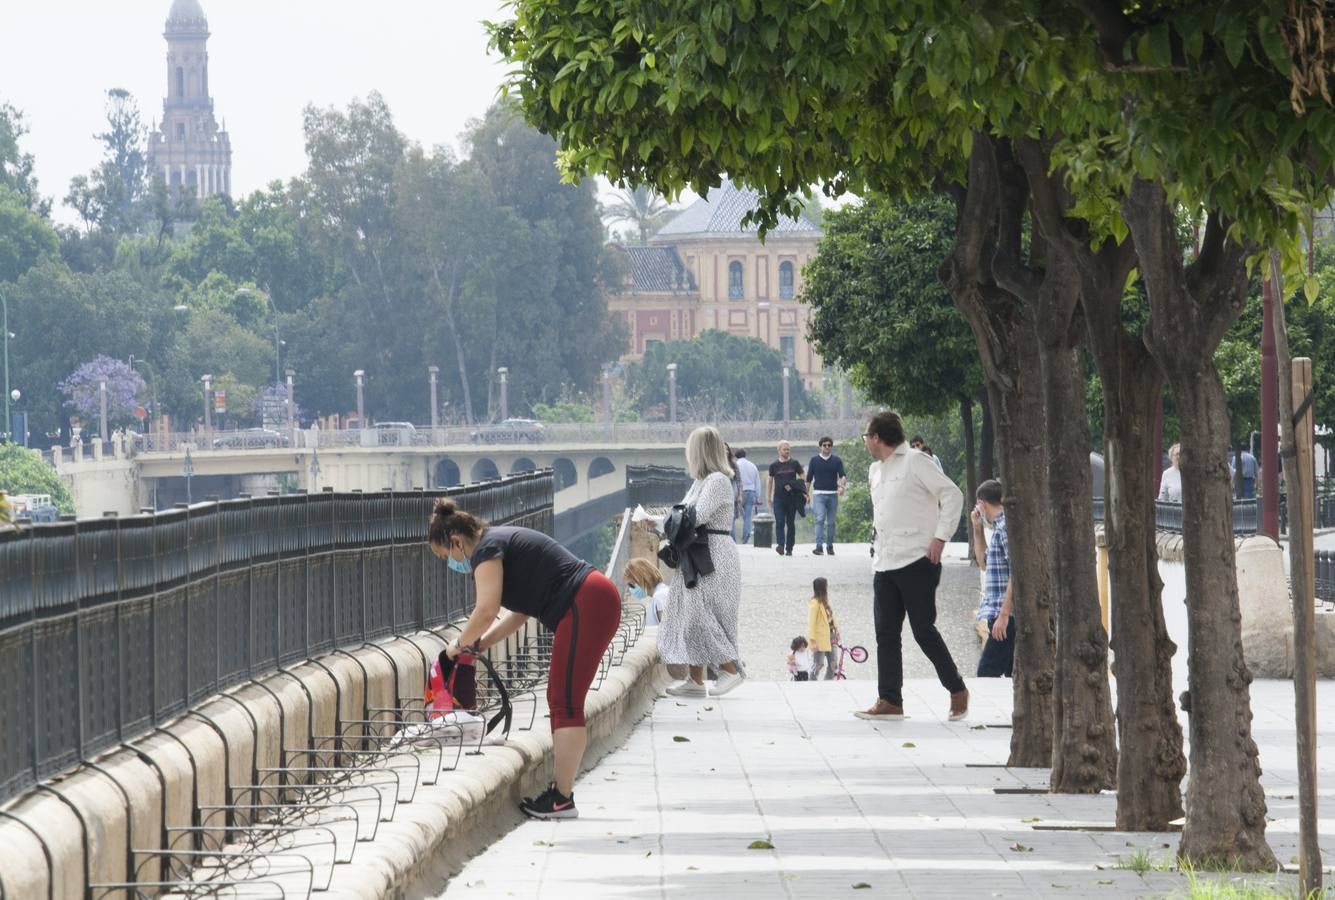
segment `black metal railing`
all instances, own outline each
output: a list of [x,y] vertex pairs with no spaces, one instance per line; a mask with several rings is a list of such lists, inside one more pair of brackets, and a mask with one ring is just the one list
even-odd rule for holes
[[627,505],[633,508],[638,505],[648,508],[670,506],[681,501],[692,484],[692,479],[683,468],[657,465],[631,466],[627,465],[626,470]]
[[456,496],[462,507],[495,524],[521,524],[551,533],[553,476],[547,470],[441,491],[294,494],[198,504],[152,514],[27,526],[0,532],[0,804],[33,784],[165,722],[211,694],[339,647],[354,647],[373,639],[447,624],[469,609],[472,582],[432,559],[424,538],[433,503],[439,496]]
[[[1233,524],[1233,532],[1238,535],[1256,534],[1259,529],[1259,513],[1258,500],[1254,499],[1234,499],[1232,508]],[[1177,533],[1183,532],[1183,508],[1181,503],[1155,500],[1155,530]],[[1094,521],[1105,522],[1105,498],[1094,498],[1093,503]]]

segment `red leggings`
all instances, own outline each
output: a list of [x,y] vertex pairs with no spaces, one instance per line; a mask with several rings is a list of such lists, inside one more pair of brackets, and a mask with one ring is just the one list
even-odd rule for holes
[[547,691],[551,728],[581,727],[585,724],[584,701],[597,673],[601,660],[620,624],[621,598],[618,589],[605,575],[595,570],[588,575],[577,592],[570,608],[560,622],[555,632]]

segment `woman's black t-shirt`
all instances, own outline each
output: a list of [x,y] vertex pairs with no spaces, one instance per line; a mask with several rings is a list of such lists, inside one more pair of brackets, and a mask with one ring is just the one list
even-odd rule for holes
[[504,568],[501,604],[503,608],[539,618],[553,632],[570,607],[578,590],[594,567],[576,556],[549,536],[536,530],[521,527],[499,526],[487,528],[478,541],[471,556],[471,563],[474,569],[486,561],[500,559]]

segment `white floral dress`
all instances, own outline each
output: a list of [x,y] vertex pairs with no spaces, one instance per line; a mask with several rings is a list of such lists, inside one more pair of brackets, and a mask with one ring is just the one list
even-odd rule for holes
[[712,473],[706,479],[694,481],[683,502],[695,505],[697,524],[722,533],[708,535],[708,545],[714,566],[713,574],[700,576],[694,589],[685,588],[680,568],[676,570],[671,580],[667,608],[657,637],[662,662],[671,664],[714,665],[738,660],[738,628],[741,588],[740,560],[730,533],[733,518],[734,494],[730,478],[724,473]]

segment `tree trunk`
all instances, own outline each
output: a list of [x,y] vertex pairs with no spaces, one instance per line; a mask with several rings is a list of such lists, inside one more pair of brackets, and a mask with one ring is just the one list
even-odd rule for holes
[[1033,320],[1026,318],[1016,297],[998,286],[988,264],[994,254],[998,236],[997,218],[998,196],[996,165],[988,135],[976,134],[966,188],[950,187],[957,209],[956,232],[951,254],[941,266],[940,277],[974,334],[998,434],[1004,480],[1016,628],[1013,679],[1012,743],[1008,765],[1020,767],[1047,767],[1051,761],[1053,725],[1052,711],[1054,639],[1051,616],[1050,548],[1052,544],[1047,490],[1044,416],[1040,368],[1033,350],[1036,340]]
[[[976,472],[976,461],[975,440],[973,420],[973,400],[966,395],[960,398],[960,415],[965,446],[965,462],[967,495],[965,505],[967,510],[975,500],[978,483]],[[970,559],[974,558],[971,552]]]
[[982,411],[982,423],[980,431],[979,450],[979,473],[978,477],[979,483],[994,478],[994,433],[991,403],[985,388],[980,394],[979,401]]
[[1188,631],[1189,691],[1183,702],[1189,714],[1190,774],[1186,799],[1186,819],[1178,854],[1198,867],[1216,866],[1272,872],[1278,864],[1265,839],[1265,805],[1256,745],[1251,735],[1250,674],[1242,650],[1229,469],[1225,462],[1230,430],[1223,389],[1212,356],[1245,301],[1245,250],[1227,238],[1227,225],[1211,213],[1199,257],[1188,267],[1175,232],[1174,213],[1161,186],[1137,180],[1122,207],[1134,239],[1150,299],[1151,316],[1146,343],[1168,377],[1180,418]]

